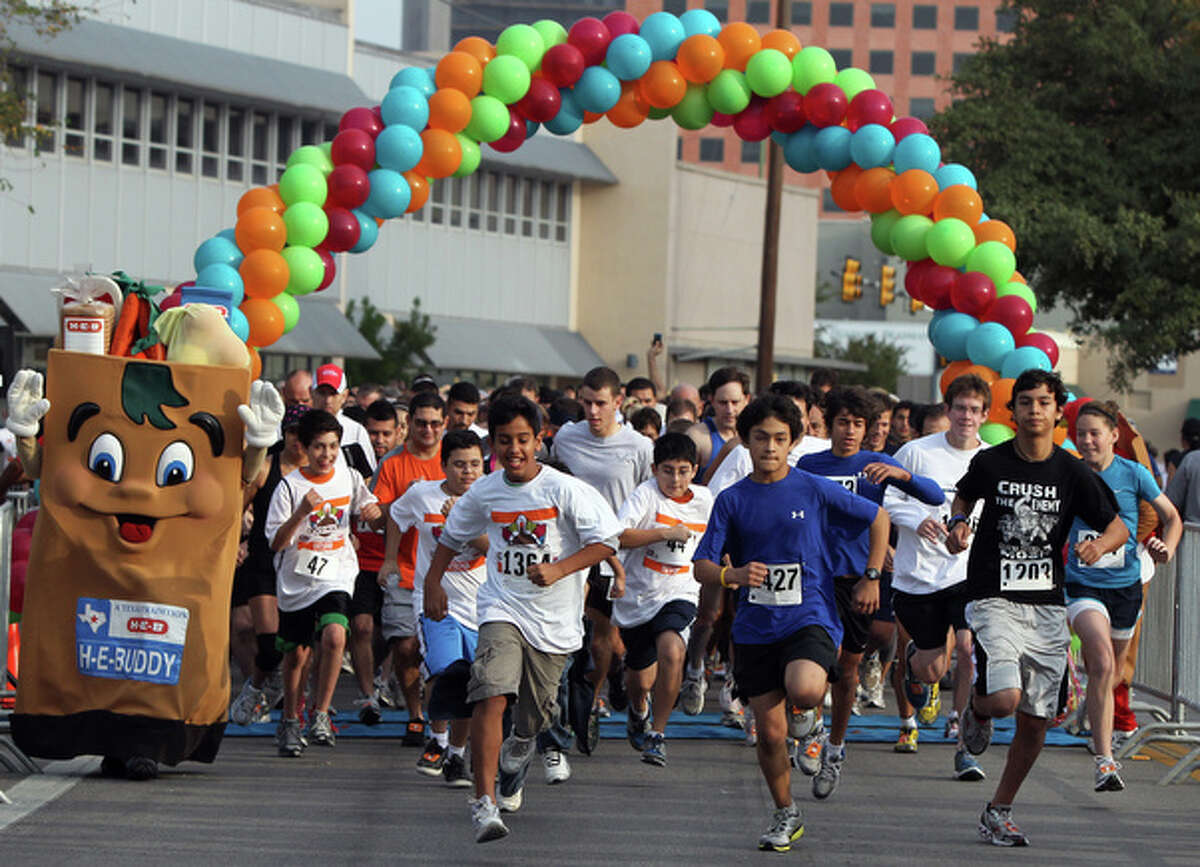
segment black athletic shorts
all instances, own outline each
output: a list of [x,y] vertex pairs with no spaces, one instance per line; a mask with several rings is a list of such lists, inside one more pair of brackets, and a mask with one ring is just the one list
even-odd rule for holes
[[775,642],[768,644],[734,644],[734,677],[737,697],[744,700],[776,690],[786,691],[785,672],[789,663],[800,658],[813,661],[826,671],[831,683],[838,677],[837,648],[827,631],[819,625],[809,625]]
[[274,597],[277,593],[276,586],[276,577],[274,571],[251,567],[246,563],[236,569],[233,582],[231,603],[234,608],[248,604],[249,600],[256,596],[265,595]]
[[921,650],[931,650],[944,647],[947,641],[948,630],[952,629],[956,632],[968,628],[965,616],[966,595],[964,583],[927,594],[913,594],[901,591],[893,591],[893,605],[897,619],[911,637],[916,647]]
[[1143,583],[1139,580],[1125,587],[1107,588],[1100,588],[1073,582],[1066,583],[1065,588],[1066,599],[1069,607],[1079,600],[1093,599],[1100,603],[1107,611],[1111,629],[1129,633],[1129,636],[1116,636],[1122,638],[1130,637],[1140,617],[1143,598]]
[[378,583],[378,571],[360,570],[356,578],[353,595],[350,602],[348,614],[350,618],[363,614],[370,614],[376,621],[380,620],[383,601],[383,589]]
[[625,668],[640,671],[657,662],[657,636],[664,632],[673,631],[680,635],[686,648],[691,626],[696,617],[697,609],[696,605],[689,601],[676,599],[668,602],[647,622],[634,627],[620,627],[620,633],[626,649],[625,660]]
[[879,582],[879,607],[872,616],[874,621],[895,622],[895,617],[893,607],[892,572],[882,570]]
[[856,654],[863,653],[867,647],[871,626],[874,616],[858,612],[854,608],[854,589],[860,579],[855,577],[835,577],[834,583],[836,607],[843,626],[842,650],[847,653]]
[[612,576],[601,576],[599,563],[590,568],[587,579],[587,592],[585,600],[585,608],[593,609],[611,619],[613,606],[612,600],[607,598],[612,582]]
[[279,611],[278,643],[285,652],[299,646],[310,646],[319,632],[331,623],[336,623],[349,630],[349,622],[347,614],[350,603],[350,595],[343,591],[335,591],[322,596],[310,605],[300,610],[289,612]]

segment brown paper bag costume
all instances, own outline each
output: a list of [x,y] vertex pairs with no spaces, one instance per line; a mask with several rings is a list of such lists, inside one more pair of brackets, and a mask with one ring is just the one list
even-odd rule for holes
[[186,759],[212,762],[225,728],[230,689],[228,663],[230,596],[240,525],[243,429],[236,407],[247,400],[250,374],[242,369],[144,361],[55,350],[50,353],[46,382],[51,408],[45,418],[41,475],[41,506],[34,533],[24,611],[22,671],[12,729],[17,744],[30,755],[60,759],[83,754],[148,757],[172,765]]

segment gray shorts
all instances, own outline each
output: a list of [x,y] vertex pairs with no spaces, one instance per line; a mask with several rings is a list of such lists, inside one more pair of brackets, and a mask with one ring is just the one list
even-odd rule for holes
[[516,695],[518,700],[513,712],[513,732],[521,738],[533,737],[548,727],[558,714],[557,698],[560,679],[569,655],[544,652],[532,647],[515,624],[494,621],[480,624],[475,658],[472,664],[467,696],[468,703],[503,695]]
[[417,616],[413,606],[413,590],[395,586],[390,581],[384,592],[380,618],[383,637],[387,640],[408,638],[417,636],[418,632]]
[[1070,642],[1064,606],[1021,604],[998,597],[971,601],[966,607],[966,619],[974,634],[974,645],[977,695],[987,695],[1006,689],[1020,689],[1022,694],[1018,710],[1034,717],[1049,719],[1057,715]]

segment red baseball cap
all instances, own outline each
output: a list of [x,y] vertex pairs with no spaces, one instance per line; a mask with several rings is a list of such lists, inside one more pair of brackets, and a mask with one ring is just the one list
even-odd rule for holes
[[315,387],[326,386],[332,388],[337,394],[349,388],[345,373],[342,368],[334,364],[328,364],[317,367]]

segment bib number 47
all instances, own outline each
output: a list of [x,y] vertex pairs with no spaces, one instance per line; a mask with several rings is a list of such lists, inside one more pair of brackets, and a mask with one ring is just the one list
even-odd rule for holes
[[305,558],[302,562],[302,572],[307,575],[318,578],[322,577],[325,570],[329,563],[329,558],[317,554],[313,554]]

